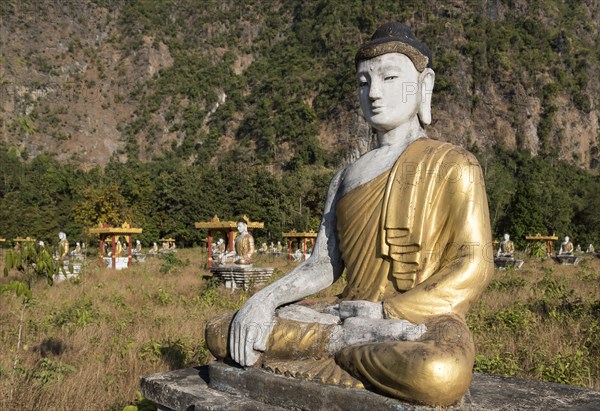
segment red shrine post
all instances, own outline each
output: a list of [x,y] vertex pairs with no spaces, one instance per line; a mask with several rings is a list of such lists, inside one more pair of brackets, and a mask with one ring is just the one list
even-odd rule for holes
[[[234,240],[237,234],[237,221],[221,221],[217,215],[214,215],[210,221],[206,222],[195,222],[195,228],[200,229],[208,229],[207,240],[207,265],[209,268],[213,266],[212,261],[213,254],[212,249],[213,238],[215,233],[223,233],[227,240],[227,247],[226,252],[230,252],[234,251]],[[249,230],[255,228],[264,229],[264,222],[251,222],[245,214],[243,217],[248,223],[247,225]]]
[[125,222],[121,227],[111,227],[107,224],[100,223],[98,227],[89,229],[88,233],[99,235],[100,258],[103,259],[104,251],[104,242],[107,238],[111,237],[111,246],[112,250],[111,255],[112,264],[111,265],[113,269],[117,269],[116,259],[120,256],[117,256],[116,244],[120,236],[124,236],[128,245],[128,256],[127,267],[131,266],[132,258],[132,234],[141,234],[144,229],[138,228],[132,228],[129,223]]
[[311,250],[314,249],[314,245],[317,234],[315,231],[311,230],[307,232],[297,232],[294,230],[282,233],[282,238],[287,239],[288,249],[288,259],[293,259],[293,242],[296,241],[299,247],[302,243],[302,251],[306,259],[307,251],[307,242],[310,241],[311,243]]

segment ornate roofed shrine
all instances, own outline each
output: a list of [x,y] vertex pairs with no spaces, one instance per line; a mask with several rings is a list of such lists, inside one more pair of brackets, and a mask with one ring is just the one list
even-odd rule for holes
[[554,235],[542,235],[538,233],[534,235],[529,235],[525,237],[526,240],[531,241],[545,241],[546,243],[546,252],[549,257],[553,254],[553,241],[558,240],[558,237]]
[[[208,261],[207,263],[208,267],[212,267],[213,259],[212,245],[214,233],[223,233],[227,240],[227,247],[226,251],[230,252],[234,251],[234,241],[237,230],[237,221],[221,221],[217,215],[214,215],[210,221],[206,222],[195,222],[195,228],[200,229],[208,229],[207,245]],[[261,229],[265,227],[263,222],[251,222],[247,216],[243,216],[248,223],[247,226],[249,230],[255,228]]]
[[288,249],[288,259],[293,259],[293,244],[296,240],[299,249],[301,243],[302,245],[302,252],[305,257],[307,254],[307,241],[311,241],[311,251],[314,247],[314,245],[317,234],[315,231],[311,230],[307,232],[297,232],[294,230],[282,233],[282,238],[287,239]]
[[[114,269],[122,269],[131,265],[132,257],[132,235],[137,234],[141,234],[143,229],[131,227],[129,223],[125,222],[121,227],[112,227],[107,224],[100,223],[98,227],[89,229],[88,233],[99,235],[100,256],[103,260],[105,251],[104,244],[106,239],[110,238],[111,250],[110,258],[111,262],[110,266]],[[120,257],[117,252],[117,243],[122,235],[128,243],[128,253],[127,257]]]

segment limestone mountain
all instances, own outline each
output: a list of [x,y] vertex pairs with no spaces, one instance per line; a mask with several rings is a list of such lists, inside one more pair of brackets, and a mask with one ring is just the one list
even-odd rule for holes
[[108,0],[0,0],[0,103],[1,140],[29,159],[45,151],[58,159],[87,167],[106,164],[110,159],[146,161],[170,151],[190,163],[218,163],[225,158],[240,159],[277,169],[316,164],[333,166],[357,156],[371,145],[372,135],[359,114],[354,91],[354,52],[381,22],[395,20],[407,23],[432,50],[437,78],[434,94],[434,120],[428,134],[486,153],[493,146],[527,150],[536,155],[567,160],[583,168],[600,168],[599,114],[600,84],[599,2],[592,0],[577,1],[545,0],[430,1],[354,0],[198,0],[132,1]]

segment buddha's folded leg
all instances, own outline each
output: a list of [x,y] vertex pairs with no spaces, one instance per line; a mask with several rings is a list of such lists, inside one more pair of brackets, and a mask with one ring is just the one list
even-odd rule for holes
[[405,341],[372,343],[344,348],[336,354],[336,361],[343,368],[357,378],[380,391],[397,398],[415,401],[432,405],[448,405],[460,399],[468,389],[472,378],[472,368],[474,360],[474,346],[472,337],[463,319],[456,316],[440,316],[427,323],[427,331],[419,340],[411,342]]
[[230,325],[235,313],[227,313],[213,318],[206,324],[205,331],[205,338],[208,348],[212,355],[219,359],[230,358],[228,344],[228,340]]
[[[326,347],[333,333],[334,325],[315,323],[307,323],[280,318],[276,318],[276,322],[268,341],[266,353],[267,357],[273,359],[291,359],[298,360],[304,358],[319,358],[326,355]],[[231,313],[213,318],[206,324],[205,337],[210,352],[218,359],[231,358],[229,354],[228,339],[231,322],[235,314]]]

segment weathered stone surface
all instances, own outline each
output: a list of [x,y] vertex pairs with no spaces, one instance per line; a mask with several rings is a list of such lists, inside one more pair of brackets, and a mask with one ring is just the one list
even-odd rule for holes
[[208,387],[208,366],[189,368],[142,377],[140,386],[143,396],[157,404],[159,411],[197,411],[201,410],[212,411],[227,411],[231,410],[264,411],[268,410],[283,411],[283,409],[271,405],[267,407],[262,403],[245,397],[228,394]]
[[228,285],[228,287],[233,288],[238,287],[246,290],[253,286],[265,283],[269,280],[272,275],[274,270],[273,268],[255,267],[244,265],[223,265],[221,266],[213,267],[209,269],[212,273],[214,277],[219,279]]
[[340,317],[326,313],[322,313],[307,307],[296,304],[291,304],[291,305],[282,307],[277,310],[277,317],[300,322],[312,323],[331,324],[331,325],[340,323]]
[[[184,369],[143,377],[141,381],[142,394],[159,405],[162,410],[188,411],[211,410],[255,410],[259,411],[296,410],[361,410],[430,411],[434,408],[401,402],[363,389],[351,389],[303,381],[273,374],[260,369],[243,369],[221,363],[211,363],[209,377],[209,366]],[[546,410],[560,410],[579,411],[600,409],[600,392],[572,386],[476,373],[468,393],[459,404],[445,409],[450,410],[531,411]]]
[[383,307],[382,303],[374,304],[368,301],[342,301],[339,305],[339,313],[341,318],[344,319],[354,317],[359,317],[377,319],[383,319]]
[[523,266],[524,262],[523,260],[518,260],[512,257],[496,257],[495,259],[494,257],[494,262],[495,268],[502,269],[513,267],[517,269],[521,268]]
[[553,257],[556,262],[560,264],[571,265],[577,265],[580,261],[580,257],[579,257],[572,255],[558,255],[554,257]]

